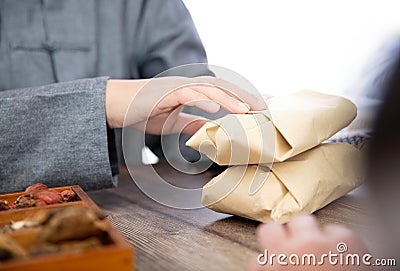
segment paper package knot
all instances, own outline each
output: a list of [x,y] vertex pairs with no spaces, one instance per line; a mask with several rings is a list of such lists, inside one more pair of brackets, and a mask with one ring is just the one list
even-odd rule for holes
[[268,100],[268,112],[254,112],[250,114],[230,114],[215,121],[206,123],[186,144],[202,152],[218,164],[231,166],[204,186],[202,193],[202,204],[215,211],[237,215],[264,222],[270,220],[285,222],[293,215],[301,212],[312,213],[359,186],[364,180],[361,151],[347,143],[321,143],[348,125],[356,116],[356,106],[345,98],[309,91],[303,91],[284,97],[275,97]]

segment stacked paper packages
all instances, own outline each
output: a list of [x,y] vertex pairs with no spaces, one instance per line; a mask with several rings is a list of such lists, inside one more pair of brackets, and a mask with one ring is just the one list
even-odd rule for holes
[[205,206],[215,211],[233,214],[264,222],[272,219],[283,223],[289,220],[292,215],[302,212],[311,213],[321,208],[360,185],[364,179],[361,154],[360,150],[347,143],[322,143],[348,125],[356,116],[356,106],[345,98],[309,91],[302,91],[285,97],[275,97],[268,100],[268,111],[245,114],[230,114],[215,121],[206,123],[199,131],[188,140],[187,145],[203,153],[220,165],[229,165],[231,166],[204,186],[202,193],[202,201]]

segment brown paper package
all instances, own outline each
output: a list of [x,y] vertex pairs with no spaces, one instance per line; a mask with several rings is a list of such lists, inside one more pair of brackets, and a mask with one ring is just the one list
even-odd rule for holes
[[283,223],[288,221],[296,213],[311,213],[321,208],[359,186],[364,179],[364,174],[361,151],[346,143],[325,143],[283,162],[273,164],[270,169],[263,165],[234,166],[230,167],[213,179],[203,187],[202,196],[202,202],[206,207],[218,212],[228,213],[264,222],[271,220]]
[[267,102],[269,111],[261,112],[253,112],[249,114],[229,114],[215,121],[211,121],[207,123],[187,141],[187,145],[203,153],[219,165],[234,165],[261,164],[284,161],[318,145],[348,125],[355,118],[357,110],[355,105],[350,101],[341,97],[305,90],[286,96],[270,98]]

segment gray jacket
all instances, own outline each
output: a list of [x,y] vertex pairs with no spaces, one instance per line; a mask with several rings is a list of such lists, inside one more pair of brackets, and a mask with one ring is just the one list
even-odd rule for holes
[[189,63],[206,62],[206,54],[187,10],[180,0],[84,0],[55,1],[39,0],[0,0],[0,188],[1,193],[21,190],[34,182],[42,182],[54,186],[78,184],[85,189],[96,189],[114,186],[110,164],[114,163],[113,134],[107,131],[105,118],[104,99],[106,76],[113,78],[149,78],[171,67]]

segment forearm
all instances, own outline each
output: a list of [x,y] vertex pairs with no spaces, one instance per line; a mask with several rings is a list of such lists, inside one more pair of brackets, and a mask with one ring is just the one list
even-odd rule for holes
[[1,126],[0,151],[0,191],[5,192],[20,190],[35,182],[43,182],[53,186],[59,186],[73,184],[79,184],[85,189],[96,189],[113,186],[111,174],[107,140],[106,117],[104,103],[107,78],[95,78],[31,88],[0,92],[0,122]]
[[130,103],[138,92],[144,86],[148,83],[149,79],[135,80],[117,80],[113,79],[107,81],[105,93],[106,97],[105,102],[106,109],[107,123],[108,127],[113,128],[119,128],[123,127],[123,121],[128,110]]

